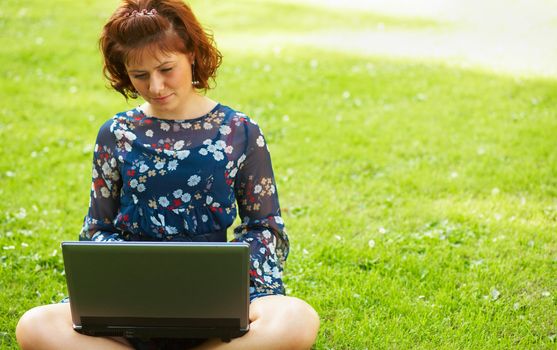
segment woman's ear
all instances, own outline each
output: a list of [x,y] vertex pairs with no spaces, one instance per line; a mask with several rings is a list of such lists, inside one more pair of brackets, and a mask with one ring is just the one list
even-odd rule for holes
[[189,52],[187,56],[190,62],[190,64],[194,64],[195,60],[194,62],[195,57],[193,53]]

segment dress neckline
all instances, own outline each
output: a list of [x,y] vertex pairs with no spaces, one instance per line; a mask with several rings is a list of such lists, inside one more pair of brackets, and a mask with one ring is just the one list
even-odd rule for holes
[[161,122],[188,123],[192,123],[200,121],[215,113],[221,106],[221,105],[218,101],[216,104],[211,110],[204,114],[198,117],[189,119],[171,119],[161,118],[154,116],[147,115],[141,106],[139,106],[135,108],[144,118],[149,119],[156,120]]

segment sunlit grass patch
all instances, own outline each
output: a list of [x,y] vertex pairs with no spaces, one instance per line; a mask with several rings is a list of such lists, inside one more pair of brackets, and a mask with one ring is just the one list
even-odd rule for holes
[[[260,123],[271,149],[283,213],[293,245],[285,274],[288,292],[312,303],[323,318],[317,349],[412,348],[550,348],[556,341],[557,293],[557,246],[554,239],[557,227],[556,82],[551,80],[518,79],[424,62],[400,61],[284,46],[277,50],[272,45],[262,50],[233,50],[226,46],[216,90],[209,93],[212,98],[240,109]],[[28,4],[25,16],[17,16],[23,5],[9,0],[0,13],[0,24],[9,36],[2,36],[0,86],[0,258],[0,348],[16,348],[13,331],[20,313],[35,305],[59,301],[66,293],[59,244],[61,240],[76,239],[88,203],[92,147],[98,127],[115,113],[140,102],[126,103],[119,95],[107,89],[102,79],[95,41],[100,27],[113,5],[94,2],[67,2],[57,12],[38,2]],[[237,4],[249,18],[261,11],[286,11],[283,5],[245,2]],[[244,30],[236,17],[222,22],[220,32]],[[230,5],[211,2],[214,13],[232,11]],[[323,18],[342,18],[335,25],[341,26],[347,14],[326,13]],[[302,18],[308,12],[295,5],[287,10]],[[252,22],[267,31],[270,25]]]

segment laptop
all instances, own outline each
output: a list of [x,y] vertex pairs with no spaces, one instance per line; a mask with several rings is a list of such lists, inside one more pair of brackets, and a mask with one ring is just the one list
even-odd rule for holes
[[120,336],[130,338],[220,338],[225,341],[244,335],[249,329],[249,247],[247,243],[195,242],[108,242],[74,241],[62,243],[62,248],[67,286],[74,329],[83,334],[98,336]]

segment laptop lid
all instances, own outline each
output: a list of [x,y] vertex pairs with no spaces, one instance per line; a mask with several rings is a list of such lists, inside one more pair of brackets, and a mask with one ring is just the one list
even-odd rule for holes
[[217,337],[228,339],[243,335],[249,328],[248,310],[249,306],[249,247],[248,243],[138,242],[101,242],[81,241],[61,243],[74,330],[91,335],[137,337],[163,337],[206,338]]

